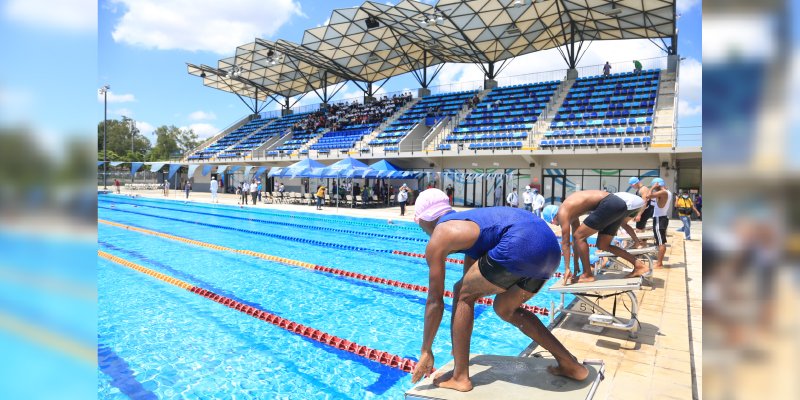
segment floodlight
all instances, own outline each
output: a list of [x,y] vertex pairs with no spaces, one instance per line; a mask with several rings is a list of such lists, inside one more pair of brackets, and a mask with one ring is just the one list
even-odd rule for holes
[[365,22],[367,29],[370,29],[377,28],[380,26],[379,22],[376,17],[370,16],[365,21]]

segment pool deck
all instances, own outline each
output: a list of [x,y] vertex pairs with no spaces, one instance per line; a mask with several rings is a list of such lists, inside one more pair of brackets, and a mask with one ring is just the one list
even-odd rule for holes
[[[605,379],[599,386],[593,399],[702,399],[702,221],[692,221],[692,241],[684,241],[682,233],[674,232],[680,225],[680,221],[672,220],[668,232],[668,245],[664,268],[653,270],[654,289],[646,286],[636,292],[640,306],[638,318],[642,325],[636,340],[629,338],[627,332],[605,328],[596,333],[585,329],[587,316],[568,315],[553,329],[553,333],[580,359],[602,359],[605,363]],[[399,207],[375,208],[325,207],[319,212],[313,206],[281,204],[259,204],[255,206],[243,206],[271,209],[413,222],[413,206],[407,207],[406,216],[399,216]],[[135,194],[142,197],[165,199],[161,191],[127,191],[123,188],[122,195]],[[219,204],[237,205],[240,197],[232,194],[219,194]],[[188,201],[210,203],[210,193],[191,193]],[[186,201],[184,191],[170,190],[168,200]],[[612,308],[613,297],[600,301],[602,307]]]

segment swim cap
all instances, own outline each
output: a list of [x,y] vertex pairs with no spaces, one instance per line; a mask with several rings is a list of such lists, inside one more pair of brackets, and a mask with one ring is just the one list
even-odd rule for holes
[[434,188],[424,190],[420,193],[415,202],[415,212],[414,221],[419,223],[419,220],[429,221],[433,221],[452,210],[449,202],[449,198],[443,191]]
[[529,185],[526,185],[525,189],[528,190],[532,189],[531,188]]
[[665,186],[665,181],[661,178],[655,178],[654,180],[653,178],[652,184],[657,184],[661,186]]
[[640,182],[639,178],[635,177],[631,177],[628,182],[630,186],[632,186],[639,183]]
[[549,205],[543,208],[542,217],[544,221],[551,224],[556,215],[559,209],[559,206],[553,205]]

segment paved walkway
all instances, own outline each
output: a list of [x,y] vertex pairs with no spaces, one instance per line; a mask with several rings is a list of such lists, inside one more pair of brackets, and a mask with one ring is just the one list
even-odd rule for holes
[[[702,395],[702,239],[702,222],[694,221],[692,227],[692,241],[684,241],[683,234],[674,231],[681,226],[680,221],[672,220],[668,235],[669,244],[664,268],[654,271],[654,290],[647,287],[637,293],[640,306],[639,320],[643,326],[637,338],[631,340],[625,332],[605,328],[599,333],[583,330],[587,322],[586,317],[573,315],[566,317],[552,332],[580,359],[603,359],[606,363],[606,378],[595,395],[594,399],[700,399]],[[374,208],[326,207],[319,211],[308,205],[272,204],[242,206],[273,209],[413,222],[414,206],[408,206],[404,217],[400,215],[399,207]],[[127,191],[123,189],[122,194],[132,194],[153,198],[166,198],[161,191]],[[232,194],[219,194],[219,204],[238,205],[240,197]],[[210,203],[210,193],[190,193],[188,201]],[[186,202],[185,192],[171,190],[167,199]],[[610,311],[614,299],[607,299],[600,303]],[[628,312],[618,303],[618,311]]]

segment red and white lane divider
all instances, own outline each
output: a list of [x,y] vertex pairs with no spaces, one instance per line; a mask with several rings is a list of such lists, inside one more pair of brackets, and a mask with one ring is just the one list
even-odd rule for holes
[[98,250],[98,256],[146,274],[167,283],[177,286],[253,317],[272,324],[280,328],[335,348],[346,351],[393,368],[409,373],[413,371],[417,361],[408,359],[386,352],[367,347],[345,339],[334,336],[314,328],[284,318],[245,304],[158,272],[105,252]]

